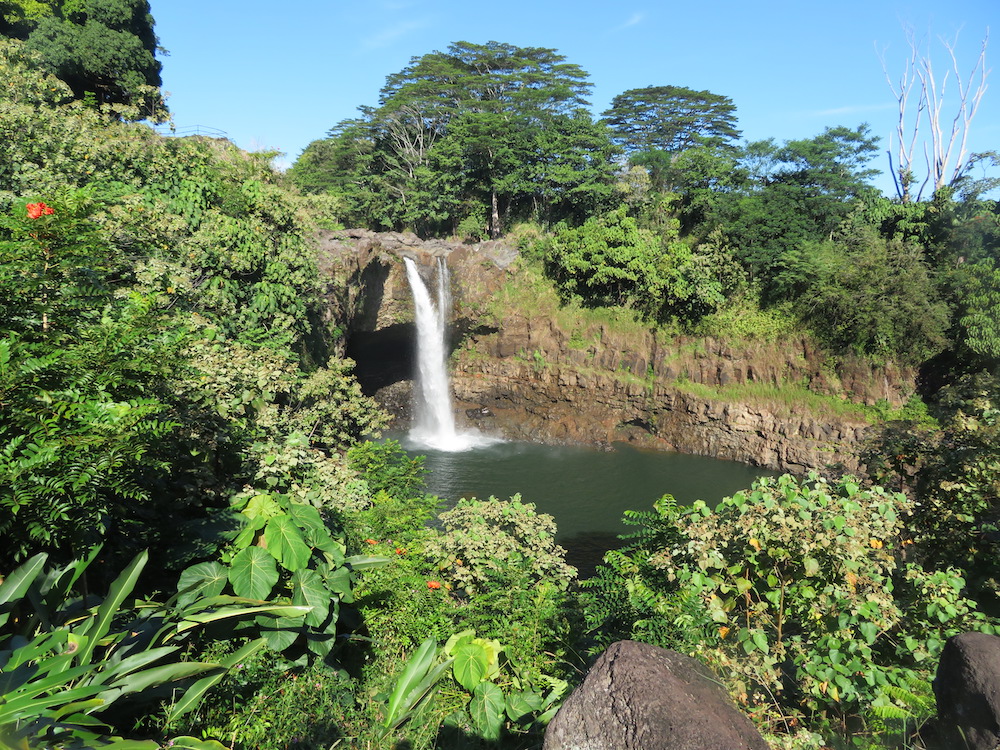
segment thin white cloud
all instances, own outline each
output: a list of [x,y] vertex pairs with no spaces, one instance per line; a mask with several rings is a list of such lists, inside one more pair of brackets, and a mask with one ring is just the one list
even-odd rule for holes
[[363,46],[368,49],[374,49],[383,48],[391,45],[403,37],[427,26],[427,22],[423,21],[405,21],[386,28],[374,34],[365,37],[362,41]]
[[637,12],[631,15],[628,20],[614,29],[616,31],[620,31],[638,24],[645,18],[644,14]]

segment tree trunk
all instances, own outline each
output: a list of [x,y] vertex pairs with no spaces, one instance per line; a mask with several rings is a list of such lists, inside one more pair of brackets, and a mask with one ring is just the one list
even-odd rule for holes
[[498,239],[501,233],[498,201],[498,197],[495,189],[491,189],[490,194],[490,199],[491,203],[490,210],[489,233],[491,239]]

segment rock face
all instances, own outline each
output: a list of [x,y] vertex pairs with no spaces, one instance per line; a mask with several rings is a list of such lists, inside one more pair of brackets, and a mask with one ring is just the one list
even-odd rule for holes
[[455,396],[465,409],[471,405],[488,408],[493,417],[478,419],[474,426],[523,440],[607,445],[615,441],[628,442],[644,448],[677,451],[743,462],[777,470],[804,473],[811,469],[831,468],[851,472],[858,471],[857,451],[869,426],[865,423],[839,419],[820,420],[809,416],[777,415],[761,407],[697,396],[662,382],[645,383],[622,379],[617,373],[579,371],[566,367],[539,368],[511,359],[459,363],[451,381]]
[[452,282],[454,343],[452,378],[457,423],[514,439],[606,445],[619,440],[654,449],[672,450],[740,461],[776,470],[803,473],[811,469],[857,472],[859,447],[869,424],[831,413],[798,413],[796,407],[718,394],[721,388],[787,389],[790,384],[809,392],[872,404],[881,399],[898,406],[914,392],[915,373],[846,358],[831,362],[806,339],[786,341],[779,345],[749,342],[736,347],[712,338],[664,336],[640,325],[629,327],[576,320],[568,314],[551,317],[532,291],[501,297],[516,272],[517,249],[500,241],[465,244],[421,240],[412,234],[344,230],[319,237],[321,267],[327,280],[329,315],[346,323],[350,342],[347,353],[358,362],[357,374],[367,394],[375,395],[404,429],[408,420],[415,334],[411,298],[400,257],[413,257],[429,276],[434,273],[436,258],[446,256]]
[[568,698],[548,726],[543,745],[544,750],[767,750],[768,746],[747,717],[734,708],[716,679],[699,662],[675,652],[632,641],[614,643],[597,661],[582,684]]
[[938,716],[935,728],[943,747],[966,748],[970,750],[994,750],[1000,743],[1000,637],[983,633],[970,632],[951,637],[944,647],[933,686],[937,704]]

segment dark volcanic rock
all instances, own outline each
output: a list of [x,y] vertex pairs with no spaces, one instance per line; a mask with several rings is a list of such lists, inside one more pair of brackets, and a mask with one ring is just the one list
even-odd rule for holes
[[936,732],[944,742],[943,747],[966,748],[970,750],[994,750],[1000,743],[1000,637],[984,633],[968,632],[950,638],[943,649],[933,686],[938,710]]
[[714,677],[699,662],[675,652],[632,641],[622,641],[612,645],[591,668],[583,684],[572,693],[549,725],[544,740],[544,750],[767,750],[768,746],[747,717],[735,709]]

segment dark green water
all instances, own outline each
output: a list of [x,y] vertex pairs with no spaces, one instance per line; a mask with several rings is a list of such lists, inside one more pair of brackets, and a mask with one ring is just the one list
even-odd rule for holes
[[682,454],[638,450],[626,444],[616,444],[611,452],[576,446],[554,446],[528,443],[504,442],[457,452],[442,452],[408,445],[404,437],[402,442],[412,453],[426,456],[429,491],[454,502],[461,498],[507,498],[516,493],[556,519],[559,543],[567,549],[569,562],[579,568],[582,575],[589,575],[606,550],[618,545],[618,535],[629,530],[620,520],[625,509],[650,509],[654,501],[669,492],[683,505],[700,499],[713,504],[743,488],[749,487],[756,477],[773,473],[735,462]]

